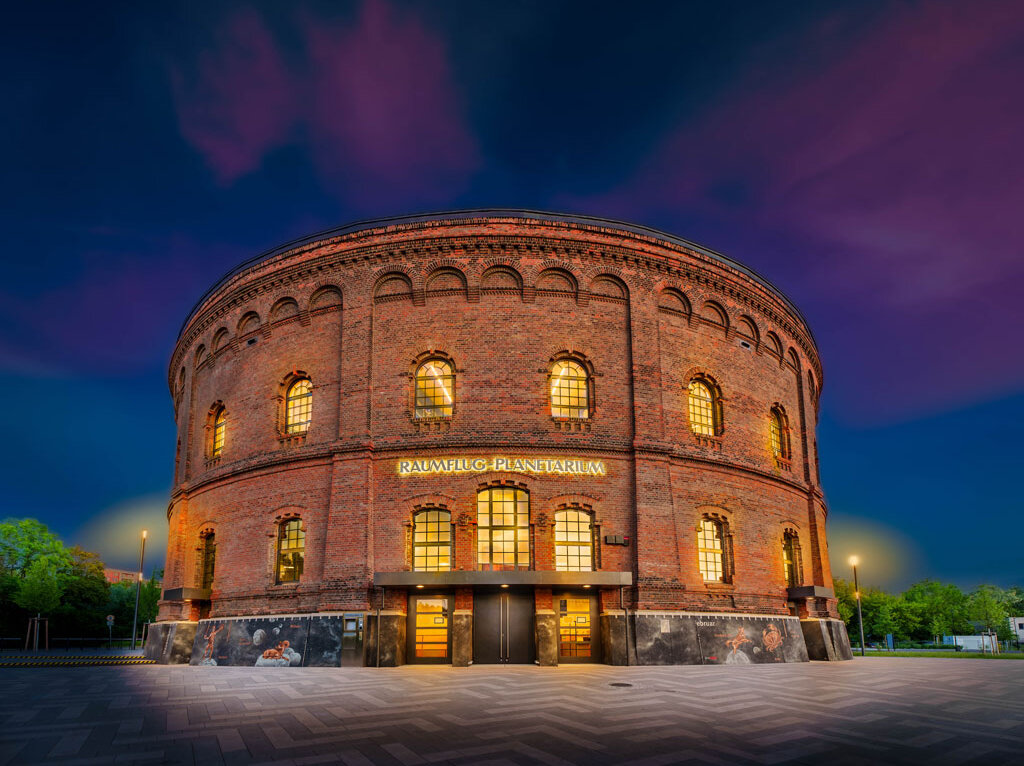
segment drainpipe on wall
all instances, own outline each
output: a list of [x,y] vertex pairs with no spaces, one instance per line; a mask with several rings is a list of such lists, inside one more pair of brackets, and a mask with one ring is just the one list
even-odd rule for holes
[[630,666],[630,650],[629,627],[629,616],[628,609],[624,606],[623,592],[623,588],[622,586],[619,587],[620,607],[623,611],[624,617],[624,623],[626,647],[626,666]]
[[380,601],[377,612],[376,639],[376,667],[380,668],[380,656],[381,634],[381,618],[382,610],[384,605],[385,587],[381,585],[381,594]]

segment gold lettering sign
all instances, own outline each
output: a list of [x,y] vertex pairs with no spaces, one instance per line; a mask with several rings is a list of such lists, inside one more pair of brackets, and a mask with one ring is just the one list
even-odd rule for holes
[[487,458],[421,458],[398,461],[397,468],[399,476],[409,476],[439,474],[480,473],[490,471],[504,471],[537,474],[546,474],[576,476],[604,476],[606,472],[603,461],[578,458],[539,458],[499,457]]

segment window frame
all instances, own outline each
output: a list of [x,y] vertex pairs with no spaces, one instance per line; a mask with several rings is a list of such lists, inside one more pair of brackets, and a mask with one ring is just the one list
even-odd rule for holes
[[[550,362],[547,379],[547,395],[548,411],[552,419],[558,421],[587,421],[591,420],[596,410],[595,403],[594,378],[595,374],[587,360],[578,355],[572,354],[558,355]],[[582,386],[576,386],[574,390],[566,394],[560,394],[560,398],[568,396],[569,400],[581,390],[586,398],[583,406],[574,406],[570,404],[555,405],[556,387],[564,388],[557,383],[563,378],[555,370],[561,365],[571,365],[578,367],[582,374]],[[576,414],[569,413],[556,413],[556,407],[561,410],[576,411]],[[569,380],[580,380],[581,378],[577,376]]]
[[795,529],[787,528],[783,534],[782,556],[783,566],[783,578],[787,588],[799,587],[803,583],[802,554],[799,538],[799,534]]
[[[690,377],[686,385],[686,415],[690,431],[696,438],[714,438],[721,437],[724,432],[724,412],[721,391],[716,381],[704,374],[698,374]],[[695,400],[694,389],[697,385],[708,391],[707,399],[701,398],[696,401],[706,402],[706,406],[700,407],[702,418],[695,418]],[[710,429],[710,433],[705,432]]]
[[[413,513],[411,539],[411,570],[417,572],[444,572],[453,571],[454,566],[454,541],[455,533],[451,512],[446,508],[438,506],[431,506],[419,509]],[[443,568],[439,564],[435,567],[426,566],[422,568],[417,568],[418,551],[444,547],[445,542],[447,546],[448,566]],[[447,517],[446,521],[442,519],[432,520],[428,518],[423,519],[424,524],[436,523],[439,528],[435,530],[427,528],[423,529],[423,534],[428,536],[432,532],[439,534],[446,530],[448,540],[425,540],[421,541],[417,540],[420,517],[426,517],[432,513],[441,514]],[[431,554],[425,554],[421,557],[428,562],[431,558]],[[442,557],[439,552],[437,558]]]
[[[769,447],[773,457],[781,467],[787,467],[792,458],[792,448],[787,414],[780,404],[776,403],[771,407],[769,415]],[[778,445],[776,445],[776,435],[774,430],[778,427]]]
[[[597,570],[595,535],[596,526],[593,512],[578,506],[568,506],[555,511],[552,532],[552,537],[555,566],[555,571],[580,572]],[[559,540],[559,522],[560,518],[574,513],[586,519],[586,541],[576,540]],[[567,565],[563,568],[559,564],[560,555],[558,550],[584,546],[588,549],[589,568],[583,568],[571,567]],[[573,557],[567,553],[564,557],[567,562]],[[581,531],[577,528],[574,532],[579,535]],[[566,535],[571,534],[567,528]]]
[[[476,558],[478,571],[511,571],[532,569],[532,549],[530,509],[530,494],[524,487],[501,485],[493,485],[477,489],[477,513]],[[512,501],[498,500],[502,503],[512,502],[512,514],[515,518],[515,524],[494,525],[495,492],[513,492]],[[494,562],[495,550],[495,532],[506,533],[512,532],[513,551],[513,560],[511,564],[504,562],[498,563]],[[487,524],[481,523],[481,497],[487,495]],[[519,512],[521,498],[525,505],[525,513]],[[485,540],[487,560],[482,560]],[[521,560],[521,549],[525,549],[525,561]],[[508,511],[503,509],[500,514],[507,517]],[[525,523],[520,524],[520,516],[525,516]],[[507,543],[507,539],[499,541]],[[503,550],[502,555],[508,555]]]
[[[413,419],[417,421],[444,420],[449,420],[453,418],[457,399],[457,369],[454,361],[446,356],[438,354],[432,354],[417,363],[412,376],[413,382],[412,401],[413,407]],[[440,363],[446,366],[450,371],[440,376],[434,374],[432,378],[438,381],[442,392],[446,394],[449,399],[448,405],[420,404],[420,381],[430,381],[431,377],[421,373],[427,366]],[[438,409],[443,411],[439,414],[433,411]],[[449,384],[445,389],[445,382]]]
[[[284,437],[302,437],[308,435],[312,422],[312,414],[314,386],[311,379],[308,375],[302,374],[293,377],[286,381],[283,396],[282,423],[281,432]],[[308,393],[297,395],[292,395],[295,388],[303,384],[308,384]],[[301,421],[292,421],[293,414],[305,414],[306,419]],[[306,401],[299,401],[300,397]]]
[[[274,569],[275,585],[288,584],[300,582],[304,571],[305,545],[306,530],[301,517],[289,517],[281,520],[278,524],[276,539]],[[294,576],[282,577],[284,566],[283,556],[291,556],[292,569],[298,569]],[[296,540],[299,544],[285,547],[284,543],[290,539]],[[290,532],[294,528],[296,533],[293,537]]]
[[200,589],[211,589],[216,575],[216,533],[213,531],[207,531],[200,535],[201,542],[200,553],[199,581],[198,585]]

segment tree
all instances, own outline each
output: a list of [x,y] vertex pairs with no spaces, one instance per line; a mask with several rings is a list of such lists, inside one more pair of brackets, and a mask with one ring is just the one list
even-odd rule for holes
[[0,525],[0,573],[22,577],[26,576],[31,564],[40,558],[47,558],[55,570],[62,570],[70,567],[71,558],[63,543],[40,522],[34,519],[5,519]]
[[62,592],[61,578],[57,570],[49,559],[44,557],[31,562],[14,597],[14,602],[31,613],[49,613],[59,605]]
[[967,598],[957,586],[930,580],[924,580],[911,586],[903,595],[905,600],[923,605],[923,615],[922,630],[926,630],[934,636],[972,632],[972,629],[967,619]]
[[840,578],[836,578],[833,582],[834,591],[838,602],[837,606],[840,617],[846,624],[848,632],[852,630],[852,622],[856,614],[856,602],[854,597],[852,584]]
[[990,585],[980,585],[970,595],[968,601],[970,618],[978,622],[986,632],[997,632],[1004,627],[1004,633],[1009,633],[1009,628],[1007,620],[1008,615],[1005,604],[1005,595],[1000,588]]
[[61,630],[67,634],[81,636],[92,636],[101,633],[105,626],[105,617],[108,600],[109,585],[105,577],[103,563],[97,554],[89,552],[76,545],[69,549],[72,564],[64,579],[64,592],[58,612],[58,622]]

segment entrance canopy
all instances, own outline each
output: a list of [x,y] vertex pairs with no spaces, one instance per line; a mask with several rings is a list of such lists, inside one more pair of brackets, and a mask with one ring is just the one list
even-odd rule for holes
[[601,586],[629,586],[633,584],[633,572],[598,571],[582,572],[521,570],[500,571],[466,571],[420,572],[407,571],[374,573],[373,586],[402,587],[411,587],[415,586],[436,587],[474,585],[487,585],[580,586],[584,585]]

